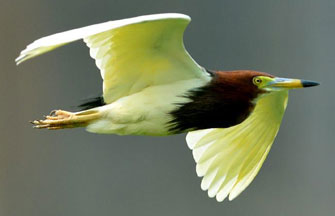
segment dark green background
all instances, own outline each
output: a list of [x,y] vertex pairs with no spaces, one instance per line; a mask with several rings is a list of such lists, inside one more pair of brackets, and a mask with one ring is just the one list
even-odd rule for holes
[[[335,15],[335,0],[325,0],[253,0],[183,1],[179,0],[161,1],[82,0],[78,1],[60,0],[0,0],[0,7],[0,159],[0,216],[60,216],[131,215],[142,216],[253,215],[263,216],[288,215],[333,215],[335,211],[335,162],[334,121]],[[185,34],[185,45],[196,61],[208,69],[253,69],[284,77],[301,78],[319,81],[323,84],[316,88],[292,91],[280,132],[260,173],[249,187],[233,202],[218,203],[199,188],[201,179],[196,176],[193,158],[185,142],[185,135],[166,137],[141,137],[91,134],[82,129],[58,131],[33,130],[27,121],[38,118],[56,108],[71,110],[85,98],[100,95],[102,81],[93,60],[89,57],[88,49],[81,41],[57,50],[16,67],[13,60],[28,43],[43,36],[62,31],[106,21],[160,12],[180,12],[190,15],[193,19]]]

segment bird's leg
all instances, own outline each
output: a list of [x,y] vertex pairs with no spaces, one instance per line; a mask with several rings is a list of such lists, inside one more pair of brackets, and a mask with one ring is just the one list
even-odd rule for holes
[[34,125],[34,129],[35,128],[41,129],[44,128],[52,130],[70,128],[80,127],[84,127],[86,126],[91,122],[101,117],[101,113],[95,110],[88,110],[80,112],[74,112],[76,113],[60,110],[53,110],[49,115],[45,116],[45,120],[37,120],[30,122]]

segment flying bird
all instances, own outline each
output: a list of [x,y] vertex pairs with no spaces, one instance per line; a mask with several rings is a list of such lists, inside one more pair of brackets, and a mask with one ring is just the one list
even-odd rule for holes
[[196,63],[185,49],[183,42],[183,34],[191,19],[188,15],[170,13],[149,15],[97,24],[60,33],[38,39],[26,47],[16,60],[17,64],[72,42],[82,39],[90,49],[90,56],[94,59],[103,79],[103,95],[82,105],[82,110],[78,112],[56,110],[41,120],[32,121],[35,128],[58,129],[84,127],[90,132],[107,134],[165,136],[187,132],[186,140],[189,148],[193,151],[197,175],[202,178],[201,188],[208,191],[209,197],[214,197],[221,202],[227,197],[232,200],[240,194],[251,182],[259,171],[277,134],[287,105],[289,89],[316,86],[317,82],[296,79],[280,78],[266,73],[249,70],[221,71],[207,70]]

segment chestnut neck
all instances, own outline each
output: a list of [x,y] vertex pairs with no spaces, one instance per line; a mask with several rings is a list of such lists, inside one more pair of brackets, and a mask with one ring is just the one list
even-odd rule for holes
[[254,102],[260,93],[264,93],[257,86],[253,85],[251,81],[254,74],[259,75],[263,75],[263,73],[252,71],[209,71],[213,79],[206,85],[202,87],[190,90],[185,97],[189,98],[190,102],[180,104],[178,108],[170,113],[174,119],[170,123],[170,131],[177,133],[194,130],[213,128],[227,128],[239,124],[247,118],[253,110],[255,106]]

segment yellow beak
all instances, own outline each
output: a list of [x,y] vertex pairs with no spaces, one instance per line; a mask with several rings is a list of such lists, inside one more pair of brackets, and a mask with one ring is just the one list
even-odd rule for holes
[[281,78],[274,78],[273,80],[269,82],[266,86],[266,88],[275,89],[273,90],[287,89],[302,88],[315,86],[319,85],[319,83],[312,81],[299,79]]

